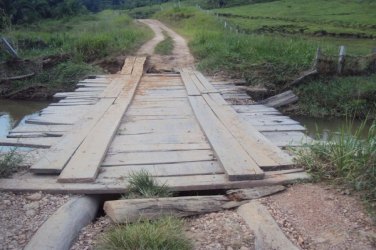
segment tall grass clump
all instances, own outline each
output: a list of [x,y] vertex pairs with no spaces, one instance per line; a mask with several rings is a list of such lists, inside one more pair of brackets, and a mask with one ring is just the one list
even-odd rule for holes
[[137,172],[131,173],[128,178],[129,185],[128,186],[128,194],[122,198],[148,198],[163,197],[167,197],[172,196],[172,192],[170,191],[168,186],[164,184],[160,184],[152,177],[150,173],[144,170]]
[[339,133],[333,134],[328,142],[319,141],[311,144],[307,150],[298,151],[298,163],[302,164],[312,175],[315,180],[329,180],[339,184],[343,184],[363,193],[366,200],[372,201],[376,201],[376,122],[374,121],[368,131],[366,139],[361,136],[365,127],[366,121],[353,133],[351,124],[341,129]]
[[8,177],[14,173],[20,168],[19,164],[22,162],[22,158],[17,152],[16,148],[14,148],[9,151],[9,152],[4,154],[0,154],[0,178],[4,178]]
[[133,224],[115,226],[115,228],[105,233],[97,249],[106,250],[121,250],[125,249],[140,250],[188,250],[192,249],[192,243],[185,237],[183,229],[183,221],[179,219],[171,217],[167,217],[151,222],[141,222]]

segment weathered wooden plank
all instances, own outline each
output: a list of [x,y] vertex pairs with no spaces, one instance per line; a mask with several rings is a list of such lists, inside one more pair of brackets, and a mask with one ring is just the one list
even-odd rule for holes
[[161,151],[165,151],[188,150],[207,150],[211,149],[210,145],[207,143],[202,142],[204,143],[185,143],[181,144],[171,143],[163,144],[159,143],[153,144],[143,144],[145,143],[137,144],[121,144],[120,148],[117,143],[112,143],[109,149],[108,153],[111,154],[119,153],[132,152],[142,152]]
[[187,105],[183,105],[179,107],[163,108],[142,108],[134,109],[132,108],[128,110],[126,115],[129,116],[148,116],[153,115],[151,116],[166,115],[173,115],[177,116],[182,115],[188,115],[192,114],[192,111],[188,103]]
[[113,154],[107,154],[107,155],[102,164],[103,167],[110,166],[135,165],[161,164],[185,162],[210,161],[215,159],[211,150],[182,150],[180,151],[164,151],[142,152],[119,153]]
[[[226,174],[200,175],[177,177],[172,176],[166,177],[155,177],[159,183],[168,185],[172,191],[214,190],[219,189],[244,188],[272,185],[283,185],[293,183],[299,180],[309,180],[310,176],[304,172],[283,173],[284,171],[265,172],[265,178],[260,180],[232,181],[228,181]],[[0,190],[4,191],[23,192],[32,192],[41,191],[51,193],[66,193],[89,194],[95,194],[118,193],[123,194],[126,192],[127,182],[125,178],[117,181],[110,179],[107,181],[99,175],[96,183],[60,183],[56,182],[56,178],[51,178],[7,179],[0,179]]]
[[14,133],[10,132],[7,136],[7,138],[32,138],[49,137],[60,137],[64,134],[63,133],[59,133],[43,132],[44,133],[38,132],[20,133]]
[[12,133],[19,133],[38,132],[64,132],[68,131],[73,127],[70,125],[35,125],[27,124],[24,124],[20,125],[10,131]]
[[84,116],[81,121],[72,128],[69,133],[64,136],[61,141],[52,147],[48,153],[39,161],[30,168],[30,170],[36,173],[60,173],[67,163],[71,157],[88,134],[98,121],[114,102],[115,99],[108,98],[104,99],[101,99],[97,104],[93,106],[93,109]]
[[221,163],[230,181],[249,179],[258,179],[263,178],[264,174],[262,170],[258,166],[249,156],[242,147],[226,128],[218,119],[211,110],[205,101],[201,96],[190,96],[189,99],[197,119],[199,122],[209,141],[215,152],[216,156]]
[[132,165],[112,167],[101,167],[100,174],[101,178],[123,179],[129,177],[130,174],[136,173],[140,171],[147,171],[150,175],[154,177],[175,176],[201,175],[214,174],[224,174],[223,169],[219,165],[217,161],[200,161],[196,162],[184,162],[168,164],[137,165]]
[[24,147],[37,148],[49,148],[53,145],[57,143],[60,138],[57,138],[49,137],[47,138],[0,138],[0,146]]
[[269,138],[274,144],[280,147],[295,146],[302,146],[309,143],[313,142],[313,139],[301,132],[293,131],[291,132],[264,132],[265,137]]
[[130,75],[132,73],[134,64],[135,64],[136,58],[137,57],[129,56],[128,56],[125,61],[121,71],[121,75],[122,74]]
[[205,88],[208,93],[219,93],[219,91],[215,88],[214,88],[212,84],[210,84],[208,80],[198,71],[194,71],[194,73],[201,83]]
[[119,126],[123,115],[127,110],[136,90],[143,72],[143,67],[146,57],[136,58],[136,59],[132,74],[124,83],[124,87],[113,104],[93,128],[72,157],[60,175],[58,179],[59,182],[93,182],[97,176],[101,162],[104,158],[110,143],[114,137]]
[[123,145],[142,144],[184,144],[202,142],[206,142],[204,134],[199,134],[193,133],[195,134],[187,133],[182,134],[158,133],[155,134],[146,134],[124,135],[117,135],[114,139],[112,145],[117,148],[121,148],[125,146]]
[[196,86],[193,82],[189,74],[189,73],[184,70],[182,70],[180,71],[181,77],[185,85],[187,92],[188,96],[198,96],[200,95],[200,91],[198,90]]
[[230,132],[237,140],[243,148],[248,154],[261,168],[279,165],[289,166],[294,165],[290,156],[283,152],[277,147],[273,144],[255,129],[244,122],[239,117],[237,113],[230,107],[226,105],[219,105],[211,98],[211,94],[207,95],[203,95],[205,100],[213,111],[225,126]]
[[306,130],[303,126],[299,125],[253,125],[257,130],[263,133],[265,132],[280,131],[304,131]]

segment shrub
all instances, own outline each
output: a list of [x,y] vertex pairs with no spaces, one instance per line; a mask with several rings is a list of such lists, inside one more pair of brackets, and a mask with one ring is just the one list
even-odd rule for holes
[[0,155],[0,178],[3,178],[8,177],[15,172],[21,167],[19,165],[22,161],[22,157],[17,153],[16,148],[14,148],[7,153],[2,155]]

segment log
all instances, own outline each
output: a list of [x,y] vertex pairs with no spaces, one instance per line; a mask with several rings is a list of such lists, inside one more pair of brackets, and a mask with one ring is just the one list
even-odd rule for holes
[[262,204],[257,201],[252,201],[248,203],[239,207],[237,211],[240,216],[242,217],[249,227],[255,234],[255,249],[258,250],[270,249],[279,250],[289,249],[290,250],[298,250],[298,248],[285,236],[283,232],[279,227],[272,216],[268,211]]
[[294,92],[290,90],[277,95],[276,95],[259,102],[258,104],[264,104],[265,106],[277,108],[278,107],[284,106],[295,102],[298,101],[298,97],[293,93]]
[[178,217],[184,217],[219,211],[238,207],[246,203],[250,200],[273,194],[274,193],[279,192],[285,189],[283,186],[271,186],[267,187],[260,187],[252,189],[245,189],[230,191],[229,195],[199,196],[176,197],[160,198],[136,199],[109,201],[105,202],[104,206],[104,210],[114,223],[129,223],[146,220],[153,220],[165,216],[172,215]]

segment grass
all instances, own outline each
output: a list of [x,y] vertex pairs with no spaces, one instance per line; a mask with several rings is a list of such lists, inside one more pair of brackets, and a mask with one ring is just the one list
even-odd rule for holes
[[[89,74],[100,73],[104,71],[101,68],[94,66],[95,62],[107,57],[127,54],[131,54],[140,46],[152,36],[152,32],[147,28],[136,23],[123,11],[113,11],[108,10],[95,14],[90,14],[55,20],[43,20],[29,25],[15,26],[5,32],[4,36],[10,40],[22,58],[31,60],[31,64],[39,68],[43,58],[54,56],[64,55],[66,59],[56,62],[51,66],[38,71],[36,76],[28,80],[13,82],[15,87],[7,91],[15,91],[21,88],[35,84],[43,86],[51,91],[70,90],[73,82]],[[0,56],[0,61],[8,60],[8,56],[3,53]]]
[[369,129],[367,138],[362,137],[366,122],[354,131],[351,122],[338,133],[332,135],[328,142],[323,142],[319,141],[309,145],[309,150],[305,150],[297,151],[298,158],[298,163],[302,165],[311,173],[315,180],[319,181],[326,180],[332,181],[337,184],[343,184],[363,193],[366,200],[372,202],[376,202],[376,123],[375,120]]
[[165,39],[161,42],[155,47],[155,51],[154,52],[161,55],[171,55],[174,47],[173,40],[167,33],[168,32],[163,32]]
[[351,115],[359,118],[363,118],[367,117],[372,118],[376,118],[376,102],[375,98],[376,94],[376,75],[372,75],[368,76],[356,76],[346,77],[320,78],[309,82],[295,89],[295,93],[299,96],[299,114],[301,115],[317,117],[334,117]]
[[156,221],[131,224],[127,225],[120,225],[111,230],[106,232],[99,245],[98,249],[109,250],[121,250],[125,249],[140,250],[188,250],[192,249],[192,243],[185,237],[183,229],[183,221],[172,217],[166,217]]
[[170,188],[164,184],[160,185],[151,175],[151,174],[144,170],[130,174],[128,180],[129,184],[128,187],[128,194],[123,198],[127,199],[132,198],[140,198],[138,197],[146,198],[167,197],[172,196],[172,192],[168,189]]
[[0,155],[0,178],[5,178],[10,176],[14,173],[20,168],[19,165],[22,161],[22,157],[18,154],[16,148],[14,148],[7,153],[2,155]]
[[[217,9],[208,13],[193,7],[171,8],[155,14],[155,17],[174,27],[177,31],[190,40],[189,45],[192,52],[199,63],[199,69],[211,74],[221,71],[232,77],[245,78],[249,85],[264,86],[270,90],[270,94],[277,93],[283,90],[286,85],[294,80],[303,72],[312,67],[316,48],[320,47],[325,55],[338,55],[338,45],[346,45],[348,55],[359,56],[369,54],[374,46],[374,39],[357,38],[358,33],[363,33],[367,36],[375,36],[374,24],[376,20],[376,14],[372,11],[376,4],[371,1],[347,1],[335,0],[331,1],[281,0],[245,5],[238,7]],[[343,77],[329,77],[325,76],[297,90],[300,100],[298,108],[294,110],[295,114],[312,115],[316,117],[350,115],[364,118],[367,112],[374,112],[375,102],[375,95],[365,93],[375,89],[375,78],[371,76]],[[232,27],[232,31],[224,28],[224,20]],[[225,16],[218,18],[213,13],[218,13]],[[237,28],[241,33],[233,32]],[[311,97],[310,91],[315,91]],[[341,101],[335,103],[336,98]]]

